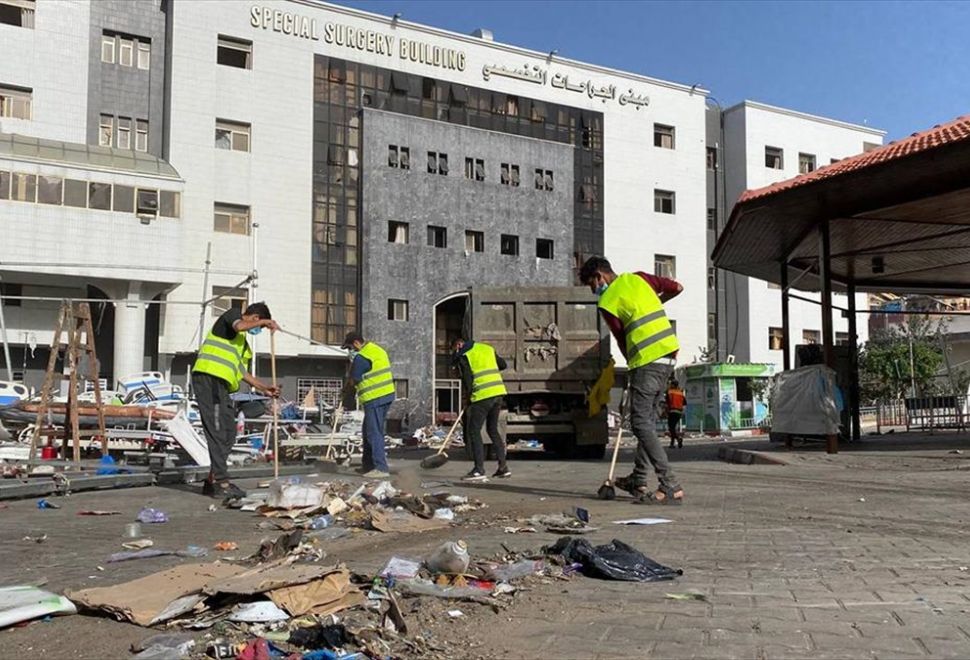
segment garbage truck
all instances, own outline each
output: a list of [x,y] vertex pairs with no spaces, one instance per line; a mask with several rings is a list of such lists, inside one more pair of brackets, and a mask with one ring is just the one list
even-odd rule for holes
[[[600,458],[604,455],[608,437],[607,414],[605,407],[591,418],[586,394],[610,363],[610,343],[608,329],[598,313],[596,297],[583,287],[488,287],[471,289],[467,297],[462,325],[469,338],[490,344],[509,364],[502,374],[508,392],[501,422],[509,444],[521,440],[538,440],[546,451],[577,458]],[[483,428],[483,441],[491,442]]]

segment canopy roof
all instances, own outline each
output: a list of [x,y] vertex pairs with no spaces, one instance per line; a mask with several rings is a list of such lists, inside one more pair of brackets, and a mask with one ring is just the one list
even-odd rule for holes
[[57,164],[86,166],[104,170],[115,170],[132,174],[179,178],[178,172],[166,161],[149,154],[129,149],[123,149],[37,138],[18,134],[0,133],[0,157],[18,159],[50,161]]
[[829,223],[832,279],[836,289],[854,283],[859,291],[906,291],[965,292],[970,290],[970,115],[830,165],[810,173],[742,194],[712,254],[714,262],[719,268],[780,284],[782,262],[788,262],[790,286],[805,290],[818,290],[819,227]]

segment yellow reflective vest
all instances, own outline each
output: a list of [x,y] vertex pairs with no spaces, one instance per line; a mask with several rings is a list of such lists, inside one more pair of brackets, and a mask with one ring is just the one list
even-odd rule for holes
[[246,341],[245,332],[238,332],[233,340],[227,340],[214,334],[211,330],[203,343],[193,367],[193,373],[205,373],[221,379],[227,383],[229,392],[237,392],[246,371],[246,366],[251,358],[252,354]]
[[679,344],[674,331],[667,317],[662,303],[653,288],[639,275],[631,273],[625,273],[616,277],[599,298],[598,307],[619,319],[624,329],[627,367],[633,369],[650,363],[679,349]]
[[467,359],[471,370],[472,384],[470,398],[472,403],[500,396],[504,396],[507,392],[497,363],[495,350],[489,345],[477,341],[464,355]]
[[371,367],[369,371],[365,373],[361,380],[356,386],[357,397],[360,403],[364,404],[395,392],[395,388],[388,355],[384,349],[375,343],[369,341],[361,347],[359,354],[370,361]]

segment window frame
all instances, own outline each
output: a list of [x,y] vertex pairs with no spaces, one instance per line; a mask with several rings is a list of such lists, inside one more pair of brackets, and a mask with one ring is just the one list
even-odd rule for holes
[[[121,66],[129,67],[130,68],[134,66],[135,40],[129,38],[118,36],[118,52],[117,63]],[[126,49],[127,48],[128,63],[124,62]]]
[[[660,254],[654,254],[654,275],[667,278],[672,280],[676,280],[676,273],[677,269],[676,264],[676,255]],[[669,272],[659,272],[664,270],[669,270]],[[669,263],[669,269],[665,268]]]
[[[249,40],[222,34],[217,34],[217,49],[215,61],[217,65],[244,70],[252,70],[253,66],[254,54],[253,42]],[[224,62],[220,62],[220,50],[225,49],[245,54],[244,66],[240,66]]]
[[[676,215],[676,192],[674,191],[659,189],[654,189],[654,212],[669,215]],[[669,210],[664,210],[669,201]]]
[[500,234],[500,254],[506,256],[520,256],[520,241],[518,235],[508,234]]
[[[114,146],[115,117],[111,115],[101,114],[99,120],[98,146],[110,148]],[[104,139],[106,134],[107,134],[108,138],[106,145]],[[106,128],[108,133],[105,133]]]
[[[484,253],[485,249],[484,244],[484,232],[476,230],[465,230],[465,251],[469,253]],[[472,249],[469,249],[469,239],[472,239]]]
[[[136,43],[135,64],[137,69],[142,70],[150,70],[151,64],[151,42],[139,40]],[[142,55],[145,55],[145,65],[142,67]]]
[[[654,136],[654,147],[663,149],[676,150],[676,129],[673,125],[668,125],[654,122],[653,126]],[[669,138],[669,146],[664,146],[664,138]]]
[[[764,164],[767,169],[782,170],[784,169],[784,149],[768,145],[765,145],[764,156]],[[770,162],[768,158],[777,159],[777,167]]]
[[[116,124],[116,144],[117,148],[127,150],[132,149],[132,119],[128,117],[122,117],[118,116]],[[123,143],[123,135],[124,137],[124,146]]]
[[[215,120],[214,136],[215,134],[214,143],[215,148],[222,150],[250,153],[252,141],[252,124],[239,121],[217,118]],[[220,131],[228,134],[228,146],[224,147],[219,144],[219,135]],[[237,148],[237,143],[243,140],[245,141],[245,148]]]
[[[404,299],[387,298],[387,320],[392,321],[405,322],[409,321],[409,301]],[[403,318],[398,318],[398,312],[403,309]]]
[[[101,45],[101,62],[111,64],[115,64],[116,62],[117,37],[113,35],[102,34]],[[109,59],[105,58],[105,47],[110,47],[110,51]]]
[[[9,85],[0,85],[0,118],[18,119],[26,121],[32,121],[33,88],[28,88]],[[21,114],[14,113],[18,106],[21,110]]]
[[[390,220],[388,222],[388,243],[400,245],[406,245],[410,243],[410,223],[402,221]],[[396,239],[403,234],[403,242]]]
[[[535,245],[535,254],[537,259],[554,260],[555,256],[555,243],[553,239],[541,238],[536,238]],[[543,256],[544,250],[539,249],[544,246],[548,246],[548,256]]]
[[[252,225],[252,210],[250,206],[225,202],[214,202],[213,207],[213,214],[214,218],[213,231],[235,235],[247,236],[251,235]],[[246,220],[245,232],[233,231],[233,228],[242,219]],[[226,225],[227,229],[218,229],[217,216],[222,216],[226,218]],[[245,211],[245,216],[243,217],[243,211]]]
[[135,119],[135,134],[134,149],[140,152],[147,153],[148,149],[149,135],[149,124],[147,120]]
[[[798,156],[799,158],[799,174],[807,174],[817,170],[817,159],[815,154],[812,154],[803,152],[799,152]],[[804,164],[808,167],[803,167]]]
[[[439,225],[427,225],[427,243],[428,247],[432,247],[438,249],[447,249],[447,228]],[[442,240],[440,245],[438,245],[438,240],[439,236]]]

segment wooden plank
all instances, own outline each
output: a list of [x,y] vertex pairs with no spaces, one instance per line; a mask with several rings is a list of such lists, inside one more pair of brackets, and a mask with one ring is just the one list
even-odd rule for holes
[[99,368],[99,363],[96,350],[93,327],[89,303],[80,303],[80,312],[84,322],[84,330],[86,337],[86,352],[89,364],[89,378],[94,382],[95,402],[98,418],[98,425],[102,440],[102,456],[108,455],[108,441],[105,428],[104,413],[104,404],[100,387]]
[[62,302],[51,343],[50,355],[44,381],[42,386],[40,404],[38,409],[31,441],[29,459],[33,461],[36,457],[36,451],[41,433],[41,429],[50,399],[54,371],[60,348],[60,340],[65,318],[65,307],[66,303]]
[[[73,462],[80,464],[80,436],[77,393],[77,385],[79,330],[78,321],[75,316],[73,304],[71,304],[67,311],[68,325],[68,336],[69,340],[67,352],[70,372],[67,404],[71,430],[73,453]],[[66,457],[66,441],[62,446],[65,459]]]

